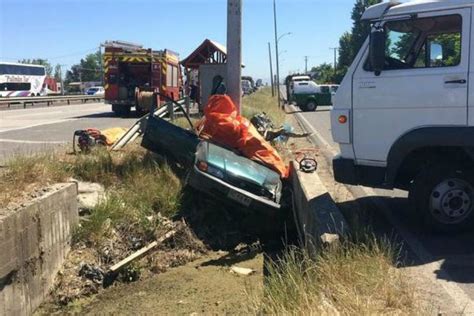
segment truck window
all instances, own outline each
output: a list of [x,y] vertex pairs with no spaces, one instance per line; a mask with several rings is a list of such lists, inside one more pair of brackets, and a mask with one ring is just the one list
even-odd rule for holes
[[330,92],[330,88],[327,86],[321,86],[320,89],[321,89],[321,93],[325,94],[329,94]]
[[[462,19],[460,15],[449,15],[436,17],[387,22],[384,26],[386,35],[385,64],[384,70],[389,70],[419,68],[446,67],[455,66],[459,64],[461,59],[461,41]],[[366,70],[371,71],[370,62],[367,61],[364,68]]]

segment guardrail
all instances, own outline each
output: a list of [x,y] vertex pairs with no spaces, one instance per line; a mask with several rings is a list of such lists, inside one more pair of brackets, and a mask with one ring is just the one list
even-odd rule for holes
[[68,106],[72,101],[80,101],[83,103],[90,101],[101,101],[105,98],[102,96],[80,95],[76,95],[72,96],[61,96],[27,97],[20,97],[4,98],[0,97],[0,106],[5,105],[9,108],[13,105],[22,105],[25,109],[29,103],[32,107],[34,104],[45,103],[49,106],[55,102],[67,102]]

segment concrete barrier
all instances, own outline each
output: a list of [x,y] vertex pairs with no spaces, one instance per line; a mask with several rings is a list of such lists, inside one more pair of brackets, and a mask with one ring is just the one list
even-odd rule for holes
[[293,192],[295,219],[297,222],[300,239],[306,246],[316,245],[323,242],[330,242],[347,233],[348,227],[344,217],[340,211],[316,172],[310,173],[305,173],[299,170],[298,164],[293,161],[290,172]]
[[77,199],[77,185],[73,183],[53,185],[41,196],[32,200],[16,211],[0,211],[0,315],[30,315],[42,302],[49,292],[55,277],[65,258],[70,248],[70,241],[73,228],[78,222]]

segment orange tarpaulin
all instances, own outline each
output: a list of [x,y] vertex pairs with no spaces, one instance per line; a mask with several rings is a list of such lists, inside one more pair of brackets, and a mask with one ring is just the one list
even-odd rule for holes
[[279,173],[282,178],[288,178],[288,168],[275,149],[261,136],[253,125],[245,118],[237,114],[237,110],[230,97],[223,95],[214,95],[209,98],[208,103],[204,109],[204,117],[197,125],[197,129],[200,137],[204,139],[210,139],[216,143],[236,149],[242,153],[242,155],[250,159],[260,161],[268,167]]

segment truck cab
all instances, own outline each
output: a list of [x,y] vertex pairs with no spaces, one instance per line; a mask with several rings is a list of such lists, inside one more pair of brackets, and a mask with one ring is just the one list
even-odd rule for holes
[[447,1],[414,1],[405,3],[385,2],[368,8],[361,18],[371,23],[371,33],[353,61],[334,98],[334,107],[331,113],[332,138],[340,145],[340,155],[333,160],[334,177],[340,183],[392,189],[396,188],[409,191],[409,198],[414,210],[429,227],[439,231],[455,231],[473,227],[474,214],[474,78],[473,1],[463,0]]

